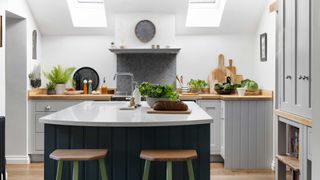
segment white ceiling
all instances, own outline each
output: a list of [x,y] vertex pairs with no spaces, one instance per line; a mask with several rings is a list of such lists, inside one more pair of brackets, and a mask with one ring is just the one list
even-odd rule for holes
[[222,19],[220,28],[185,28],[185,21],[188,5],[188,0],[105,0],[106,12],[107,14],[108,28],[74,28],[71,19],[66,0],[27,0],[30,8],[42,34],[47,35],[104,35],[102,34],[110,35],[114,34],[114,18],[116,14],[129,13],[155,13],[159,14],[163,13],[176,14],[176,34],[204,34],[227,33],[244,33],[255,32],[264,9],[267,4],[268,0],[228,0],[225,9]]

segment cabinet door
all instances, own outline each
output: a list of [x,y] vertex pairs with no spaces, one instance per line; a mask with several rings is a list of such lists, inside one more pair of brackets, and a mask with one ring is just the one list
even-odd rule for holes
[[221,101],[221,111],[220,109],[221,114],[220,115],[221,119],[220,138],[220,153],[223,159],[225,159],[225,101]]
[[211,125],[211,132],[210,130],[211,136],[211,154],[218,155],[220,154],[220,132],[221,134],[220,127],[221,129],[220,124],[220,101],[208,101],[200,100],[202,101],[198,101],[199,106],[203,109],[212,117],[214,122]]
[[297,0],[296,9],[296,24],[297,22],[296,30],[297,28],[296,37],[296,48],[295,71],[295,94],[294,99],[295,113],[296,113],[302,116],[311,118],[311,81],[310,77],[311,69],[310,65],[311,61],[311,37],[310,8],[310,0]]
[[281,73],[282,77],[281,78],[282,82],[280,82],[281,86],[281,92],[280,97],[281,109],[289,112],[293,112],[294,94],[293,88],[295,87],[294,82],[294,68],[295,52],[295,1],[289,0],[283,0],[283,9],[282,13],[283,13],[282,17],[283,33],[281,41],[283,41],[282,47],[277,47],[283,50],[282,56],[282,60],[280,68]]

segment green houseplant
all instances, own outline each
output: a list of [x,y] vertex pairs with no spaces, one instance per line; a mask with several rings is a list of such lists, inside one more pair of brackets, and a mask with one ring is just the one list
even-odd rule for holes
[[47,85],[47,93],[48,95],[52,95],[56,94],[56,89],[55,91],[56,85],[52,82],[50,81]]
[[196,93],[202,93],[205,88],[206,88],[208,84],[203,80],[198,79],[198,80],[191,79],[188,83],[190,91]]
[[48,74],[48,72],[44,72],[44,76],[51,82],[56,85],[56,87],[55,89],[57,94],[64,94],[65,88],[66,88],[65,85],[71,78],[71,76],[75,69],[74,67],[64,68],[59,65],[54,67],[53,68]]
[[152,84],[148,82],[144,82],[139,86],[139,90],[142,96],[145,96],[148,104],[151,108],[157,101],[165,101],[169,100],[176,101],[178,100],[178,95],[174,89],[173,85],[164,85]]

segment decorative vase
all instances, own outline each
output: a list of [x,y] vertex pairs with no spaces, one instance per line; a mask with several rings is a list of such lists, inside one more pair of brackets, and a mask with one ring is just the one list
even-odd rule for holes
[[54,89],[52,90],[47,90],[47,94],[50,95],[55,95],[56,94],[56,90]]
[[167,98],[155,98],[147,97],[146,100],[148,105],[152,108],[155,103],[159,101],[168,101],[171,99]]
[[58,95],[64,94],[66,87],[66,85],[64,84],[56,84],[56,89],[55,87],[56,94],[60,94]]

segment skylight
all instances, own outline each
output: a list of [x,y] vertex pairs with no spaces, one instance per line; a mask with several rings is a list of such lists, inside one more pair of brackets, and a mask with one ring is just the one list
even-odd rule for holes
[[71,17],[73,24],[74,27],[107,27],[107,23],[104,4],[104,0],[67,0],[68,5]]
[[188,10],[186,23],[186,27],[219,27],[221,23],[221,21],[225,6],[227,0],[190,0]]

